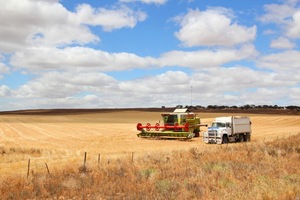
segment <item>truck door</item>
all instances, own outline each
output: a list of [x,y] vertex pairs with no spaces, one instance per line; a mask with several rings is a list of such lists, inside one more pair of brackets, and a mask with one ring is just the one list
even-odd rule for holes
[[228,135],[232,135],[232,130],[231,123],[230,122],[226,122],[226,130]]

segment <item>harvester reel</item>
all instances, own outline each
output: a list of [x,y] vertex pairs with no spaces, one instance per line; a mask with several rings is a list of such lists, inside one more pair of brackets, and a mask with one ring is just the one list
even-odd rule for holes
[[151,124],[149,123],[147,123],[146,126],[146,130],[149,131],[150,131],[151,127],[150,129]]
[[158,123],[156,123],[155,128],[156,131],[159,131],[160,127],[159,129],[160,124]]
[[188,132],[189,128],[189,123],[186,123],[184,127],[185,131]]
[[177,131],[178,131],[178,123],[175,123],[174,126],[174,130]]

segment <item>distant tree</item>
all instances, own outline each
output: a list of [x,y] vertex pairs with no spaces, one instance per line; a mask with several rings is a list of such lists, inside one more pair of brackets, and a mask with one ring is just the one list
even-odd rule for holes
[[219,107],[216,105],[208,105],[207,108],[210,109],[217,109]]
[[287,106],[286,108],[290,110],[300,110],[300,107],[296,106]]
[[218,106],[218,109],[225,109],[227,107],[223,105],[222,106]]
[[250,109],[251,107],[251,106],[247,104],[243,106],[245,110],[246,109]]
[[199,109],[204,109],[205,107],[200,105],[196,105],[196,108]]

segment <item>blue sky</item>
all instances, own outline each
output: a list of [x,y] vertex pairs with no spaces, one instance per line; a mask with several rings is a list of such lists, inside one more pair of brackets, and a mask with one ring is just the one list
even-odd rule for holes
[[300,52],[299,48],[300,30],[300,0],[261,1],[215,0],[121,0],[109,1],[99,0],[95,1],[81,0],[72,1],[62,0],[0,0],[0,111],[27,109],[68,108],[107,108],[152,107],[187,105],[233,105],[253,104],[258,105],[299,105],[300,99]]

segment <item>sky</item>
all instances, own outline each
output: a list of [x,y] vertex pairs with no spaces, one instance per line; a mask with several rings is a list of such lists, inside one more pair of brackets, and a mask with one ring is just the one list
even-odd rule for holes
[[0,0],[0,111],[32,109],[75,108],[122,108],[153,107],[185,105],[235,105],[239,106],[248,104],[261,105],[300,106],[300,0],[264,0],[260,1],[244,0],[83,0]]

